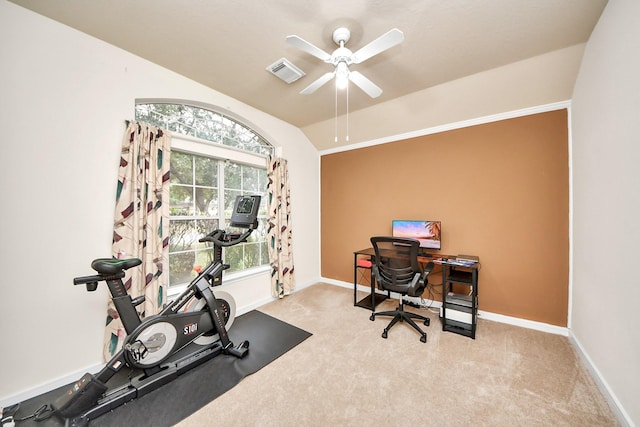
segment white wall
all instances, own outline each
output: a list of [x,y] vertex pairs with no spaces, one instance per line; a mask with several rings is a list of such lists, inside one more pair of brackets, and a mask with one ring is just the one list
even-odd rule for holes
[[[77,373],[101,363],[101,344],[105,319],[107,296],[104,288],[92,294],[72,285],[72,277],[91,274],[90,260],[110,254],[117,169],[125,119],[133,119],[135,99],[164,97],[198,101],[225,108],[259,128],[271,142],[283,148],[283,157],[289,159],[294,231],[294,251],[297,284],[300,288],[316,281],[319,276],[319,160],[317,151],[299,129],[147,61],[8,2],[0,0],[0,74],[1,184],[0,234],[3,246],[0,262],[0,328],[2,344],[0,355],[0,406],[28,397],[42,385],[74,380]],[[229,284],[226,289],[235,296],[240,310],[252,308],[270,298],[268,273],[245,281]]]
[[638,272],[638,260],[640,256],[640,103],[640,3],[636,0],[610,0],[587,45],[574,91],[572,114],[573,154],[573,272],[571,329],[575,339],[600,375],[630,424],[640,425],[640,278]]

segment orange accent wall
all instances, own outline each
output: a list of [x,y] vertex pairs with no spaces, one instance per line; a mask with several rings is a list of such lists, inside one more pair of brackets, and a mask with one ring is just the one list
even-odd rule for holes
[[[567,110],[558,110],[485,124],[349,151],[325,155],[321,159],[321,273],[323,277],[349,282],[353,282],[353,251],[371,246],[368,239],[374,235],[390,235],[392,219],[442,220],[442,253],[478,255],[482,265],[479,276],[479,309],[489,312],[567,327],[569,257],[569,184]],[[429,281],[440,284],[442,278],[438,274]]]

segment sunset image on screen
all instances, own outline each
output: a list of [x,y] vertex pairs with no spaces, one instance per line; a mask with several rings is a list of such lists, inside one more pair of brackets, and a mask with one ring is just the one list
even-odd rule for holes
[[440,221],[432,221],[394,220],[392,224],[393,236],[399,237],[410,238],[420,241],[420,248],[440,249],[441,245],[441,225]]

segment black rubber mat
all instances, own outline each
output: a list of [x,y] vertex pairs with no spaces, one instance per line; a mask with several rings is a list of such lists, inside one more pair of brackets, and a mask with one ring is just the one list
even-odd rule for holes
[[[249,354],[243,359],[238,359],[232,356],[220,355],[181,375],[171,382],[137,399],[131,401],[89,422],[89,427],[134,426],[170,426],[187,417],[239,383],[244,377],[257,371],[282,355],[309,337],[310,333],[258,311],[254,310],[235,319],[228,335],[236,345],[245,340],[250,341]],[[44,404],[53,401],[66,387],[62,388],[23,402],[16,417],[28,415]],[[64,421],[52,415],[52,417],[38,422],[31,420],[16,422],[16,427],[53,427],[64,426]]]

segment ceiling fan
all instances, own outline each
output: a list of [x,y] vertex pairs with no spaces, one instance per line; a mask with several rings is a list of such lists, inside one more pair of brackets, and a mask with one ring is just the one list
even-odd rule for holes
[[340,46],[332,54],[328,53],[299,37],[295,35],[286,36],[286,41],[293,46],[318,58],[327,63],[331,64],[335,67],[334,71],[326,73],[301,91],[300,94],[311,94],[335,77],[338,87],[345,87],[351,81],[371,97],[375,98],[381,95],[382,90],[364,75],[356,71],[349,71],[350,64],[359,64],[372,57],[395,46],[405,40],[402,31],[394,28],[353,53],[345,45],[350,39],[350,30],[341,26],[333,32],[333,41]]

